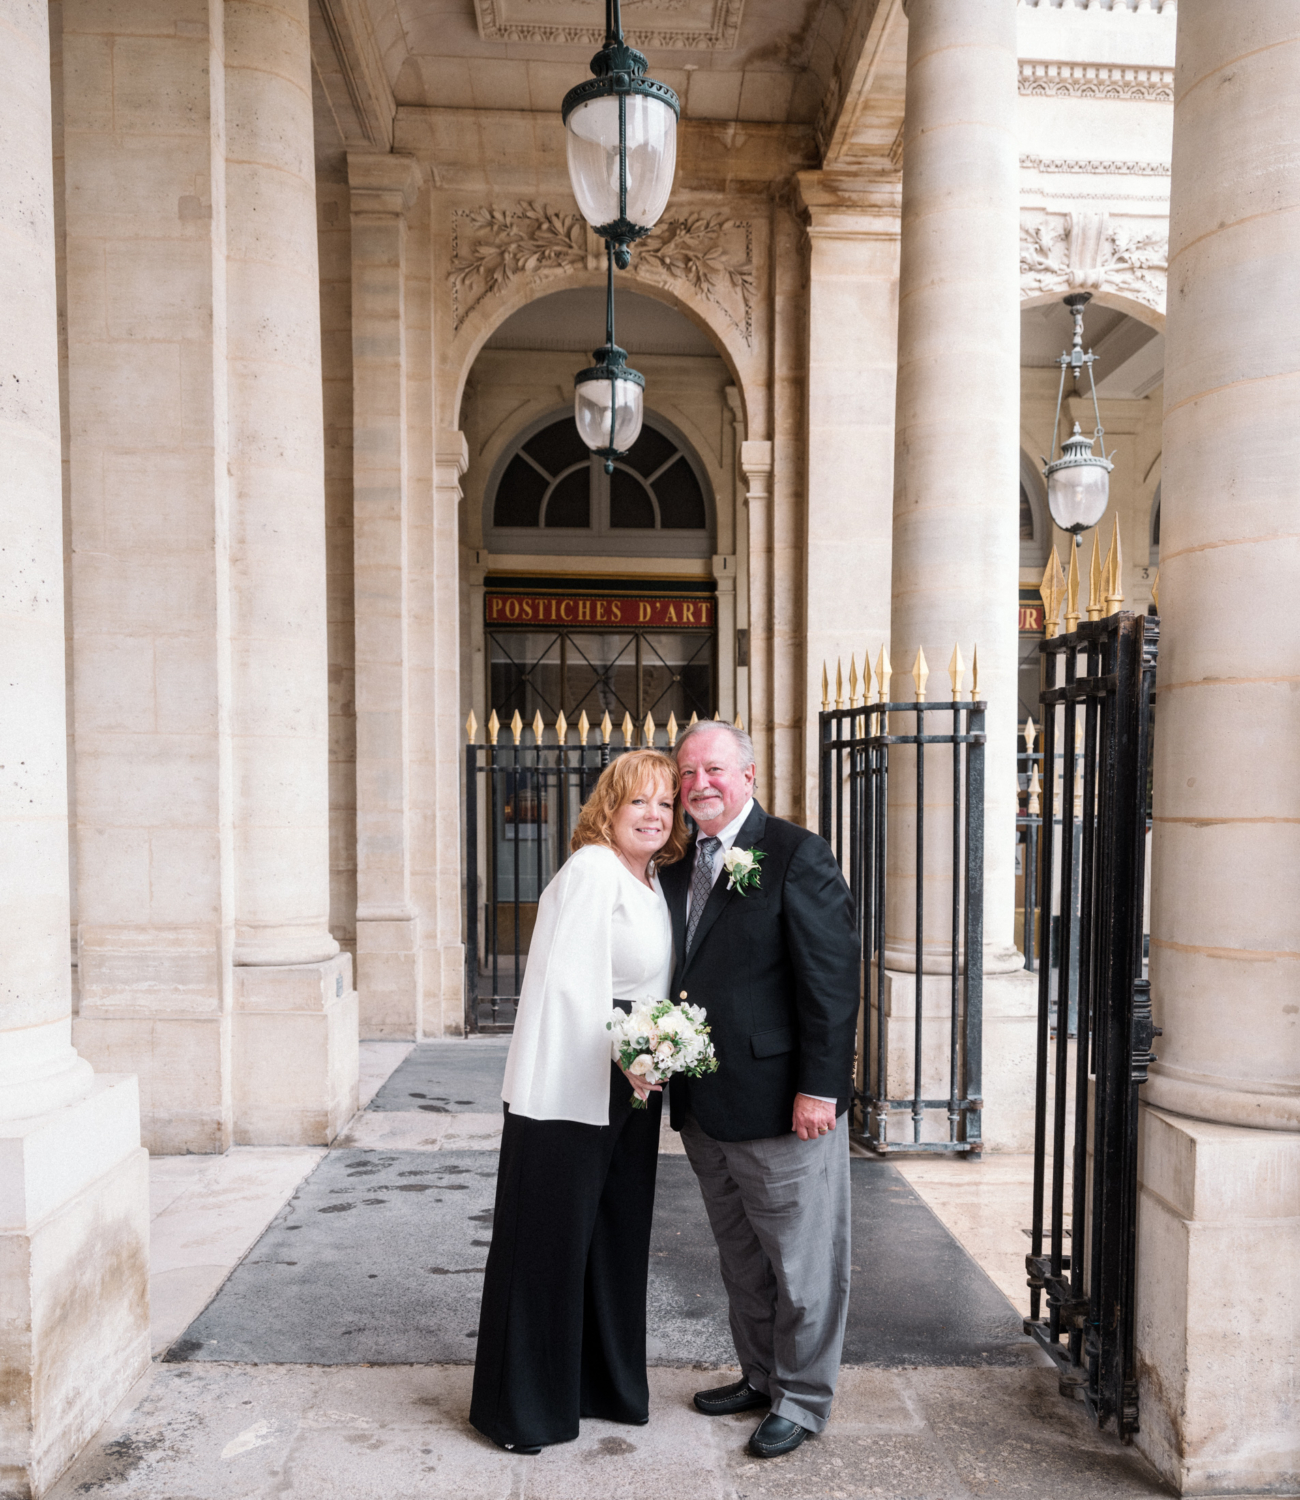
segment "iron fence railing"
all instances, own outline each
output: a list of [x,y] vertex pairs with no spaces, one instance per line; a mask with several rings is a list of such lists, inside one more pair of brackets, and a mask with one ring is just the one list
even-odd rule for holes
[[[976,702],[890,702],[824,709],[820,715],[820,831],[836,852],[855,898],[863,955],[861,1052],[856,1082],[857,1138],[879,1152],[915,1151],[977,1154],[981,1148],[981,1068],[983,988],[984,730],[986,703]],[[951,807],[932,808],[930,816],[947,819],[950,835],[949,923],[944,948],[947,973],[947,1016],[942,1016],[932,989],[927,1007],[926,970],[935,970],[935,953],[926,953],[926,772],[951,778]],[[901,902],[911,907],[912,1014],[909,1038],[890,1037],[893,987],[907,980],[897,973],[887,976],[886,904],[904,879],[908,889]],[[907,835],[915,844],[913,876],[890,875],[886,850],[891,831],[888,804],[891,751],[897,761],[901,747],[911,747],[903,773],[914,778],[915,805]],[[943,1093],[929,1092],[937,1071],[934,1047],[927,1048],[934,1026],[943,1026]],[[894,1138],[890,1121],[907,1116],[911,1140]],[[926,732],[937,720],[941,732]]]

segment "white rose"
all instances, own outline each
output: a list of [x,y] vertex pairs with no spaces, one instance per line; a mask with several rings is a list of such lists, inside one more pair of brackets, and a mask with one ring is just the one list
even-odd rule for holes
[[742,875],[747,873],[754,867],[755,863],[752,851],[733,847],[725,852],[723,859],[725,869],[729,876]]
[[655,1071],[654,1059],[649,1055],[644,1053],[639,1056],[628,1066],[627,1071],[631,1074],[644,1078],[650,1078]]

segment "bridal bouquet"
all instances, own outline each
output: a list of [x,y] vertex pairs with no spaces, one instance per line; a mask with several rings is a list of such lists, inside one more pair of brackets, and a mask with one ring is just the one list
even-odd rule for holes
[[[703,1007],[686,1004],[676,1005],[667,999],[635,1002],[629,1015],[620,1008],[614,1009],[606,1028],[613,1033],[612,1055],[628,1072],[650,1083],[662,1083],[675,1074],[699,1077],[717,1070],[718,1065]],[[634,1097],[633,1108],[647,1108],[646,1101]]]

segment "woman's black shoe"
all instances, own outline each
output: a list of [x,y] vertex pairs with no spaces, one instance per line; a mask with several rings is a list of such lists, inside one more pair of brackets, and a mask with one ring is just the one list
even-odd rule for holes
[[496,1442],[495,1438],[496,1445],[504,1450],[517,1455],[535,1456],[541,1453],[541,1446],[530,1446]]

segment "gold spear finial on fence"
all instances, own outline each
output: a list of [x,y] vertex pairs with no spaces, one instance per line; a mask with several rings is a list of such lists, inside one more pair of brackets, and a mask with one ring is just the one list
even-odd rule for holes
[[694,727],[698,722],[698,715],[694,710],[688,724],[688,728]]
[[1156,574],[1152,582],[1152,601],[1155,605],[1158,616],[1159,613],[1159,599],[1158,595],[1160,570],[1158,567]]
[[651,713],[647,712],[643,727],[643,744],[648,748],[653,747],[657,727]]
[[539,746],[542,745],[544,733],[544,723],[539,709],[535,711],[534,719],[531,726],[534,734],[534,743]]
[[497,744],[500,727],[500,722],[496,710],[492,709],[487,725],[488,743],[493,746]]
[[887,649],[882,643],[876,665],[876,675],[879,695],[878,702],[884,705],[889,699],[889,686],[892,675],[892,667]]
[[864,706],[869,703],[872,681],[872,674],[869,655],[868,651],[864,650],[864,662],[862,680],[862,701]]
[[621,728],[622,730],[624,747],[629,748],[633,745],[634,739],[634,726],[630,716],[630,712],[625,710]]
[[1026,754],[1032,756],[1037,733],[1034,721],[1030,715],[1026,721],[1023,733],[1026,749]]
[[588,736],[590,731],[590,724],[585,709],[581,711],[577,726],[580,746],[585,747],[587,743]]
[[478,721],[472,708],[467,718],[465,726],[467,738],[467,742],[471,744],[475,742],[478,726]]
[[858,706],[858,680],[855,654],[851,654],[851,661],[849,677],[849,707],[854,708]]
[[970,690],[970,701],[977,701],[979,697],[978,678],[978,651],[977,644],[973,644],[971,669],[972,683]]
[[1065,592],[1065,578],[1056,548],[1052,546],[1039,591],[1044,605],[1045,636],[1050,639],[1058,634],[1060,608]]
[[567,739],[568,725],[566,717],[562,708],[556,720],[555,730],[558,744],[564,745]]
[[843,682],[842,665],[841,660],[837,657],[837,666],[835,684],[835,708],[838,710],[843,709],[844,705],[843,694]]
[[823,712],[828,711],[830,707],[829,694],[829,681],[826,661],[824,659],[822,670],[821,701],[821,708]]
[[1035,761],[1031,767],[1029,783],[1028,814],[1032,816],[1038,816],[1042,810],[1040,801],[1041,787],[1038,765]]
[[1099,544],[1099,532],[1094,528],[1094,543],[1089,571],[1089,595],[1087,609],[1087,617],[1089,621],[1100,620],[1103,612],[1103,572]]
[[523,728],[522,721],[519,711],[516,709],[510,722],[510,728],[516,747],[519,744]]
[[923,648],[919,647],[911,672],[914,682],[917,701],[925,701],[926,684],[929,674],[928,665],[925,658]]
[[600,730],[602,743],[607,744],[610,742],[612,731],[612,726],[609,714],[607,710],[603,715],[600,726]]
[[959,645],[955,644],[948,670],[952,687],[952,696],[955,702],[960,696],[961,684],[965,669],[965,664],[961,654]]
[[678,726],[674,712],[670,711],[666,726],[669,748],[674,747],[678,732]]
[[1067,576],[1065,625],[1067,634],[1072,634],[1077,629],[1080,614],[1078,601],[1080,581],[1077,557],[1078,548],[1072,541],[1070,545],[1070,564]]
[[1114,518],[1112,541],[1107,556],[1107,590],[1105,598],[1107,616],[1117,613],[1124,601],[1122,578],[1122,560],[1121,537],[1117,514]]
[[745,727],[744,722],[738,712],[733,722],[733,727],[745,733]]

